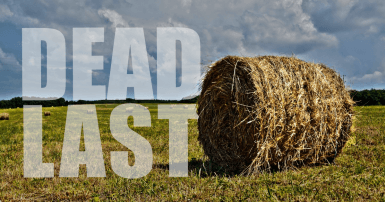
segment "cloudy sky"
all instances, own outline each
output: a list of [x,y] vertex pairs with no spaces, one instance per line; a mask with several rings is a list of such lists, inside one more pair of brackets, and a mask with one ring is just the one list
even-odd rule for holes
[[[104,42],[93,44],[93,55],[103,56],[104,69],[93,71],[93,85],[108,85],[115,32],[116,27],[142,27],[144,31],[149,66],[154,97],[157,98],[157,27],[184,27],[192,29],[199,35],[201,48],[201,63],[202,67],[226,55],[256,56],[261,55],[295,55],[301,59],[313,62],[321,62],[337,70],[353,89],[385,88],[385,1],[381,0],[283,0],[279,1],[269,0],[226,0],[220,1],[194,0],[171,1],[165,0],[144,1],[122,0],[110,1],[72,0],[60,1],[42,0],[28,1],[0,0],[0,99],[9,99],[16,96],[21,96],[22,90],[21,74],[22,56],[22,28],[50,28],[58,30],[64,35],[66,43],[66,68],[67,83],[64,98],[72,99],[73,79],[72,62],[73,28],[82,28],[87,27],[104,28]],[[43,66],[42,82],[46,80]],[[197,91],[191,90],[188,94],[193,94]],[[128,94],[132,96],[132,92],[128,89]]]

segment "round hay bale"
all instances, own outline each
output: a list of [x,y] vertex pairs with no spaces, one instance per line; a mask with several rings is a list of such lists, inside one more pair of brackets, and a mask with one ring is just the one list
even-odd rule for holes
[[52,114],[48,111],[46,111],[45,113],[44,111],[44,116],[50,116]]
[[276,169],[286,169],[304,165],[312,165],[333,160],[340,153],[348,138],[352,122],[353,106],[354,102],[345,88],[344,82],[336,72],[322,64],[309,63],[293,57],[263,56],[259,57],[245,57],[227,56],[211,65],[202,83],[202,89],[198,103],[198,123],[199,135],[198,139],[203,147],[205,153],[211,160],[229,171],[242,171],[246,173],[254,173]]
[[0,120],[9,120],[9,114],[7,113],[1,113],[0,116]]

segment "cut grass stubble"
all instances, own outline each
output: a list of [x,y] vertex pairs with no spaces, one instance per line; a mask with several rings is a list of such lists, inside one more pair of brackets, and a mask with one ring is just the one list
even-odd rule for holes
[[[118,105],[96,105],[96,110],[101,138],[107,178],[87,178],[85,165],[80,165],[80,173],[78,178],[59,178],[60,163],[66,116],[66,107],[48,108],[52,113],[50,117],[43,117],[43,163],[55,163],[55,178],[23,178],[23,109],[1,109],[0,113],[9,113],[12,119],[4,122],[0,122],[0,193],[0,200],[88,200],[97,199],[104,200],[175,201],[198,200],[221,201],[248,200],[252,201],[285,200],[309,201],[316,200],[383,200],[385,191],[384,185],[385,181],[385,122],[384,118],[385,107],[356,107],[358,117],[354,124],[355,130],[353,136],[357,140],[346,147],[336,159],[334,164],[312,167],[304,167],[294,170],[281,172],[261,173],[257,175],[245,176],[224,172],[221,167],[207,160],[198,141],[197,120],[189,120],[188,134],[189,144],[189,178],[168,178],[168,120],[157,119],[157,105],[144,104],[151,111],[152,127],[133,127],[133,117],[128,118],[128,126],[148,140],[153,148],[154,160],[153,170],[145,177],[137,179],[125,179],[115,174],[111,168],[110,151],[129,151],[130,164],[134,162],[134,156],[132,152],[114,139],[110,133],[109,124],[109,119],[112,109]],[[81,142],[80,150],[84,150],[84,142]]]

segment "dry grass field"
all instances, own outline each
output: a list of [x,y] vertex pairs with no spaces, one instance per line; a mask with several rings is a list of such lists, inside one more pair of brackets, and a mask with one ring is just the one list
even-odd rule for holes
[[[111,110],[117,105],[96,105],[97,113],[107,177],[103,178],[87,178],[85,165],[80,165],[80,174],[78,178],[59,178],[60,163],[66,116],[67,107],[43,108],[43,112],[49,110],[52,116],[43,116],[43,163],[55,163],[55,178],[40,178],[32,179],[23,177],[23,109],[1,109],[0,113],[9,113],[10,120],[0,120],[0,201],[17,200],[73,200],[77,201],[92,200],[96,201],[100,200],[163,201],[232,201],[236,200],[249,201],[311,201],[318,200],[359,201],[366,200],[385,201],[385,107],[380,106],[372,107],[355,107],[357,117],[354,124],[355,131],[349,144],[338,157],[334,164],[312,167],[303,167],[296,170],[284,171],[248,176],[242,176],[230,173],[224,173],[220,168],[209,161],[203,155],[203,149],[198,143],[197,120],[189,120],[189,177],[183,178],[168,178],[168,120],[157,119],[157,104],[143,104],[150,109],[152,120],[152,127],[133,127],[133,119],[128,117],[128,125],[149,141],[152,146],[154,154],[153,169],[147,176],[137,179],[125,179],[115,174],[111,169],[110,156],[110,151],[130,151],[112,137],[109,127],[109,121]],[[84,149],[83,141],[80,149]]]

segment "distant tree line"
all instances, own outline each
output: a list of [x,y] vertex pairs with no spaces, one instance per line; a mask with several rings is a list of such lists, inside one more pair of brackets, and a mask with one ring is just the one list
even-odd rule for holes
[[[21,97],[16,97],[9,100],[4,100],[0,101],[0,108],[17,108],[17,107],[21,108],[25,105],[42,105],[43,107],[60,106],[65,106],[79,104],[111,104],[134,103],[176,103],[174,104],[181,103],[197,103],[199,96],[191,99],[181,100],[137,100],[128,98],[125,100],[107,100],[87,101],[83,100],[73,101],[69,101],[62,98],[54,100],[48,101],[23,101]],[[369,90],[363,90],[359,91],[355,90],[349,90],[351,96],[356,103],[357,106],[381,105],[385,105],[385,90],[380,90],[373,89]]]
[[181,100],[137,100],[128,98],[125,100],[106,100],[88,101],[82,100],[74,101],[70,101],[63,99],[65,98],[60,98],[55,100],[45,101],[23,101],[21,97],[17,97],[13,98],[10,100],[4,100],[0,101],[0,108],[18,108],[16,107],[22,108],[24,104],[25,105],[42,105],[43,107],[60,106],[65,106],[79,104],[112,104],[133,103],[176,103],[174,104],[181,103],[197,103],[198,97],[199,96],[196,97],[191,99]]
[[351,96],[356,103],[357,106],[361,106],[378,105],[385,105],[385,91],[384,89],[380,90],[372,89],[370,90],[365,90],[359,91],[355,90],[351,90],[350,93]]

